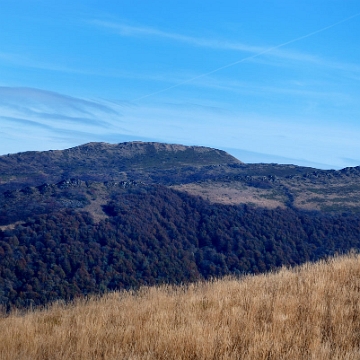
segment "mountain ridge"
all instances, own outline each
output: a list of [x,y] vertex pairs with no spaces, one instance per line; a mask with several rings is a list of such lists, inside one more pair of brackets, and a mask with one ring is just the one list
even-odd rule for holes
[[92,142],[63,150],[51,150],[43,152],[25,152],[0,157],[0,194],[9,191],[19,191],[26,188],[37,187],[47,184],[56,184],[74,179],[85,182],[98,182],[160,184],[201,197],[211,202],[236,205],[246,203],[269,208],[294,206],[299,209],[331,212],[348,211],[360,211],[360,167],[350,167],[339,170],[323,170],[293,165],[275,164],[245,164],[224,151],[207,147],[137,141],[114,144]]
[[187,167],[193,167],[192,173],[199,167],[210,166],[215,166],[223,164],[242,164],[242,162],[224,151],[212,148],[196,146],[189,146],[151,142],[126,142],[117,144],[99,143],[89,143],[63,150],[52,150],[40,152],[25,152],[0,156],[0,191],[19,188],[23,186],[37,186],[43,183],[54,183],[71,178],[78,178],[83,180],[104,181],[110,180],[125,181],[134,176],[126,173],[136,172],[139,177],[142,171],[150,170],[154,172]]
[[96,142],[91,142],[69,148],[62,150],[31,151],[29,151],[10,154],[0,156],[0,159],[21,156],[26,157],[32,155],[34,156],[47,154],[50,157],[56,157],[54,155],[79,152],[88,155],[95,152],[96,153],[100,151],[107,152],[117,152],[117,155],[121,157],[133,157],[139,154],[144,154],[153,150],[157,152],[166,151],[175,153],[181,151],[192,150],[197,153],[201,153],[212,152],[216,154],[220,154],[228,159],[229,162],[242,163],[242,162],[226,152],[225,151],[214,148],[202,146],[195,146],[154,142],[133,141],[131,142],[116,143]]

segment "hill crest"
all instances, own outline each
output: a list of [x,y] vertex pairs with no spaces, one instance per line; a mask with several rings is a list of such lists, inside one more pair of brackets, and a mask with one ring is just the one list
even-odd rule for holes
[[31,151],[0,156],[0,192],[28,186],[36,186],[46,183],[56,183],[62,180],[72,178],[78,178],[82,180],[103,181],[113,180],[118,181],[125,181],[131,179],[148,181],[149,176],[146,174],[151,174],[149,182],[153,182],[155,176],[158,182],[168,170],[176,171],[192,167],[191,173],[207,166],[230,165],[242,165],[241,161],[221,150],[199,146],[189,146],[151,142],[141,142],[135,141],[116,144],[101,143],[89,143],[63,150],[52,150],[40,152]]
[[174,153],[188,151],[192,151],[196,154],[202,154],[211,153],[214,155],[223,157],[225,162],[241,164],[242,162],[226,152],[225,151],[214,148],[202,146],[193,146],[155,142],[151,142],[133,141],[113,144],[104,142],[91,142],[80,145],[62,150],[30,151],[22,152],[0,156],[0,160],[22,157],[31,158],[35,156],[47,155],[53,158],[69,153],[91,155],[97,154],[100,152],[107,152],[122,157],[126,157],[130,158],[139,155],[144,155],[155,152],[165,152]]
[[91,142],[67,149],[67,151],[93,152],[104,151],[109,151],[125,157],[133,157],[139,154],[146,154],[153,151],[159,152],[164,151],[175,153],[181,151],[192,150],[196,153],[203,153],[212,152],[226,156],[227,156],[229,161],[237,163],[242,163],[240,161],[224,151],[213,148],[201,146],[190,146],[178,144],[174,144],[155,142],[150,142],[134,141],[132,142],[126,142],[113,144],[102,142]]

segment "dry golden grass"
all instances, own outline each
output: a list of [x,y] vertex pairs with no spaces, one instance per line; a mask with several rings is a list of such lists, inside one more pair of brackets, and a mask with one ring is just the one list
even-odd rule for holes
[[4,360],[27,359],[208,359],[360,359],[360,256],[352,255],[312,265],[308,264],[292,270],[283,269],[277,273],[244,278],[240,280],[227,279],[181,287],[167,286],[141,289],[137,292],[123,292],[110,294],[99,299],[82,300],[68,305],[55,304],[47,310],[4,316],[0,319],[0,358]]
[[287,200],[286,196],[274,193],[273,189],[260,189],[253,187],[244,185],[242,182],[235,181],[229,182],[221,182],[211,181],[213,182],[191,183],[171,186],[174,190],[182,191],[192,195],[199,196],[213,203],[228,204],[228,205],[251,204],[264,208],[273,209],[278,207],[285,208],[285,203]]

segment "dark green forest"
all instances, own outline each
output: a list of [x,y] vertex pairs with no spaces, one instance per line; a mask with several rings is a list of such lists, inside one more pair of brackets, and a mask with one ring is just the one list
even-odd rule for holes
[[[0,303],[5,310],[39,306],[58,300],[69,300],[89,294],[100,294],[111,290],[135,288],[144,285],[167,283],[178,284],[231,274],[238,276],[249,273],[254,274],[275,269],[284,265],[291,266],[360,248],[360,216],[355,213],[324,214],[319,212],[305,212],[290,208],[264,209],[247,205],[236,206],[212,204],[203,199],[159,185],[139,185],[120,188],[110,196],[110,200],[102,207],[108,218],[97,221],[80,207],[61,207],[56,205],[56,201],[44,211],[18,211],[24,216],[23,221],[14,228],[0,230]],[[77,201],[85,203],[87,199],[80,197]]]

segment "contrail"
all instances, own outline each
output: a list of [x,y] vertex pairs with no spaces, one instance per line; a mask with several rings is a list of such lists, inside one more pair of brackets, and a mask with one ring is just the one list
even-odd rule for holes
[[139,101],[148,97],[150,97],[169,90],[191,82],[195,80],[217,72],[224,69],[231,67],[238,64],[255,58],[272,51],[293,43],[297,42],[301,40],[322,32],[348,21],[360,15],[360,13],[351,16],[330,25],[307,34],[288,41],[260,52],[220,67],[205,73],[199,75],[171,86],[143,96],[138,98],[132,101]]

